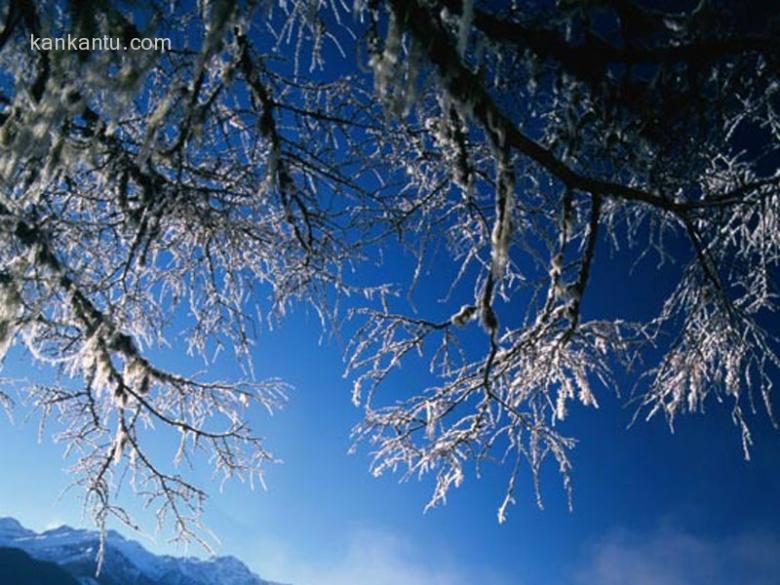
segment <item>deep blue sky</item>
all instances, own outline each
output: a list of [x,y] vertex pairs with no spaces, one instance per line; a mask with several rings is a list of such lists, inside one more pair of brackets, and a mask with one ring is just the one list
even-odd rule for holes
[[[574,408],[562,428],[580,440],[574,452],[574,512],[569,511],[553,465],[546,470],[543,485],[546,509],[537,510],[527,474],[505,525],[497,524],[496,513],[505,483],[501,468],[487,468],[479,481],[471,473],[461,488],[453,491],[446,506],[422,514],[433,485],[428,481],[399,484],[397,477],[370,478],[368,446],[349,456],[349,431],[361,415],[350,403],[351,383],[342,377],[342,346],[337,339],[320,345],[321,331],[316,317],[299,308],[277,329],[262,334],[253,353],[258,377],[280,376],[295,386],[289,406],[272,418],[257,416],[256,425],[282,463],[268,469],[268,491],[250,492],[247,486],[229,483],[221,494],[203,464],[199,470],[212,495],[204,521],[219,537],[218,553],[238,556],[262,577],[302,585],[420,585],[629,583],[641,585],[724,584],[777,585],[780,563],[780,433],[771,429],[763,412],[751,417],[755,442],[752,461],[744,461],[739,434],[730,421],[728,405],[708,404],[708,415],[681,417],[673,436],[661,418],[626,429],[634,412],[612,393],[601,391],[599,411]],[[36,421],[23,422],[23,407],[14,425],[0,424],[0,515],[14,516],[28,527],[40,530],[57,525],[90,526],[82,517],[78,491],[57,498],[68,483],[62,446],[54,445],[48,436],[38,445]],[[629,275],[627,258],[611,259],[600,249],[584,304],[587,315],[639,317],[653,314],[679,268],[671,267],[657,274],[651,258]],[[3,375],[35,379],[48,376],[17,351],[9,355]],[[448,284],[430,276],[417,292],[424,310]],[[182,347],[175,345],[164,356],[170,369],[195,367],[181,358]],[[208,373],[213,378],[235,377],[231,363],[224,361]],[[152,550],[182,554],[182,549],[137,537]],[[401,375],[405,381],[425,381],[422,374],[406,366]],[[132,504],[146,529],[153,529],[153,516]],[[176,445],[160,442],[159,453],[172,455]],[[631,379],[619,379],[624,396],[630,389]],[[387,271],[370,267],[366,278]]]

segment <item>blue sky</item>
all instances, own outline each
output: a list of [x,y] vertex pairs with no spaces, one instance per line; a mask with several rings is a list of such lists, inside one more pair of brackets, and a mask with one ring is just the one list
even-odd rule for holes
[[[776,498],[780,490],[780,434],[772,430],[763,412],[751,418],[756,442],[751,462],[744,461],[738,434],[730,422],[728,406],[711,402],[706,416],[687,416],[679,420],[673,435],[661,418],[626,428],[634,411],[611,393],[601,392],[599,410],[573,409],[564,429],[581,440],[574,451],[574,511],[569,513],[558,475],[551,464],[543,476],[545,510],[537,510],[527,475],[506,524],[498,525],[495,514],[505,485],[501,467],[488,467],[479,481],[471,475],[442,508],[422,513],[433,485],[427,480],[398,484],[398,477],[372,478],[368,473],[369,447],[348,456],[349,430],[361,414],[350,402],[350,382],[342,377],[342,344],[337,339],[320,344],[321,330],[315,317],[298,308],[282,326],[259,336],[254,355],[258,377],[281,376],[295,386],[288,407],[271,418],[260,416],[253,422],[283,463],[269,468],[267,493],[234,482],[221,493],[204,463],[195,471],[212,494],[204,521],[219,536],[218,553],[238,556],[261,576],[299,585],[422,584],[458,585],[467,583],[506,584],[624,582],[630,568],[639,567],[646,585],[669,585],[679,583],[730,583],[736,566],[747,584],[769,585],[780,553],[780,515]],[[39,530],[62,523],[84,527],[77,491],[57,498],[68,483],[62,449],[47,437],[38,445],[36,421],[23,422],[20,409],[14,425],[0,425],[0,470],[0,514],[18,517],[25,525]],[[674,267],[656,277],[648,267],[629,277],[619,263],[602,254],[593,276],[586,312],[639,314],[650,310],[669,283]],[[36,379],[47,376],[16,351],[8,357],[4,374]],[[201,552],[168,546],[163,533],[154,540],[138,536],[151,550],[176,554]],[[173,368],[190,368],[174,344],[166,358]],[[232,375],[228,361],[218,363],[209,375],[217,378]],[[421,374],[407,367],[402,373],[404,382],[422,381]],[[153,533],[152,514],[136,508],[139,519]],[[430,278],[419,294],[426,299],[439,283]],[[173,454],[174,445],[160,441],[160,455]],[[628,378],[620,380],[625,394],[630,387]]]

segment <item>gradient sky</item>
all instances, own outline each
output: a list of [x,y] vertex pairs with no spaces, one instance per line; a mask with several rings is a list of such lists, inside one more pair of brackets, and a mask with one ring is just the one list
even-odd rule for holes
[[[342,377],[341,343],[337,340],[319,344],[321,331],[315,317],[297,309],[281,328],[261,334],[254,352],[258,377],[281,376],[295,386],[289,406],[272,418],[258,417],[255,424],[284,463],[268,469],[268,492],[230,483],[221,494],[204,464],[197,470],[212,492],[204,522],[219,536],[218,553],[238,556],[262,577],[300,585],[406,585],[623,583],[629,574],[641,585],[732,583],[735,574],[754,585],[772,585],[780,567],[780,465],[780,434],[771,427],[764,412],[751,417],[756,443],[750,463],[744,460],[738,432],[730,422],[728,406],[711,401],[706,416],[686,416],[679,420],[673,435],[661,418],[626,428],[634,411],[622,400],[602,390],[599,411],[574,408],[563,429],[581,440],[573,453],[575,510],[570,513],[553,464],[544,473],[545,510],[537,510],[527,475],[505,525],[495,521],[505,479],[499,467],[488,467],[479,481],[470,474],[462,487],[453,491],[446,506],[422,514],[433,485],[428,481],[399,484],[397,477],[372,478],[367,472],[369,448],[348,456],[349,430],[361,413],[350,404],[350,383]],[[60,524],[89,526],[82,516],[77,491],[59,495],[68,483],[62,449],[47,437],[38,445],[35,420],[24,422],[20,409],[14,425],[0,424],[0,515],[16,516],[26,526],[40,530]],[[649,315],[677,268],[656,273],[650,260],[630,277],[623,263],[602,253],[594,273],[585,314]],[[48,376],[17,351],[8,356],[4,374],[35,380]],[[164,533],[154,540],[137,535],[152,551],[201,554],[166,545]],[[174,345],[165,358],[172,368],[193,369]],[[417,295],[428,300],[441,283],[429,279]],[[404,382],[425,381],[413,368],[402,371]],[[216,378],[231,375],[226,361],[209,374]],[[135,509],[146,529],[152,529],[152,514]],[[175,446],[161,441],[159,453],[172,455]],[[621,379],[624,394],[630,390],[629,379]]]
[[[707,416],[683,416],[672,435],[662,418],[627,428],[634,410],[624,404],[633,379],[619,378],[623,399],[601,390],[599,411],[574,407],[562,429],[581,440],[574,451],[574,510],[569,513],[560,480],[551,461],[543,475],[544,511],[536,507],[529,476],[525,476],[506,524],[496,523],[505,478],[500,467],[487,467],[479,481],[470,473],[462,487],[451,492],[447,506],[422,513],[434,485],[428,480],[399,484],[397,475],[373,479],[368,473],[369,447],[348,456],[350,427],[360,420],[360,411],[350,404],[351,381],[343,379],[342,343],[337,339],[320,343],[321,331],[317,318],[299,307],[278,329],[261,333],[253,354],[258,378],[280,376],[295,386],[288,407],[271,418],[259,416],[253,421],[273,452],[285,462],[268,468],[268,492],[233,483],[220,493],[204,462],[196,472],[212,494],[204,520],[220,539],[216,552],[237,556],[263,577],[297,585],[501,585],[544,584],[727,585],[777,585],[780,568],[780,433],[772,429],[763,411],[750,417],[755,443],[750,463],[744,460],[739,433],[730,421],[729,406],[710,401]],[[0,515],[14,516],[30,529],[43,530],[63,523],[86,528],[77,490],[60,495],[69,482],[62,446],[53,444],[48,435],[38,444],[36,419],[25,421],[23,406],[15,412],[15,424],[0,423]],[[646,317],[655,313],[680,266],[655,271],[655,259],[647,259],[630,275],[627,258],[612,258],[599,249],[584,307],[585,316]],[[9,354],[2,375],[35,381],[50,376],[17,350]],[[422,310],[430,309],[448,283],[428,277],[416,294]],[[200,367],[183,358],[181,344],[174,343],[162,358],[171,369],[193,370]],[[154,552],[202,554],[167,545],[163,533],[155,538],[134,535]],[[212,378],[236,377],[229,361],[219,361],[208,374]],[[153,516],[128,499],[142,525],[153,534]],[[409,383],[424,383],[425,375],[406,366],[398,378]],[[176,446],[161,440],[155,449],[172,457]]]

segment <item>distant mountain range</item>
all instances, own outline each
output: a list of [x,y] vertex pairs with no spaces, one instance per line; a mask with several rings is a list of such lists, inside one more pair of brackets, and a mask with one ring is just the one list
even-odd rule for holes
[[241,561],[231,556],[213,557],[207,560],[190,557],[159,556],[152,554],[137,542],[125,538],[115,531],[107,531],[104,562],[100,575],[96,577],[96,554],[99,544],[99,534],[95,531],[75,529],[65,526],[39,533],[25,528],[14,518],[0,518],[0,582],[16,585],[281,585],[260,578],[249,570]]

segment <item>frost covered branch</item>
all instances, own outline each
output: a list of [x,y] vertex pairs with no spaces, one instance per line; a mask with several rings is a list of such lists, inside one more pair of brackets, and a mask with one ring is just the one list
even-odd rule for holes
[[[67,0],[10,2],[0,12],[0,144],[0,359],[15,346],[57,373],[56,383],[17,385],[18,393],[73,455],[75,477],[98,524],[112,516],[134,523],[114,497],[126,480],[181,539],[199,539],[198,522],[207,491],[189,480],[186,469],[202,452],[220,478],[258,479],[273,457],[247,423],[253,405],[275,411],[287,388],[280,380],[257,381],[251,362],[252,342],[264,324],[277,324],[293,306],[307,305],[331,331],[349,314],[346,360],[355,403],[366,411],[354,439],[374,445],[373,472],[436,477],[431,506],[487,462],[502,461],[508,478],[497,516],[503,522],[527,472],[541,505],[540,475],[546,460],[558,468],[569,491],[575,439],[565,432],[566,416],[574,404],[595,408],[625,374],[637,376],[637,416],[664,415],[671,426],[683,412],[701,411],[708,399],[728,400],[747,455],[752,439],[749,423],[759,398],[770,417],[779,350],[771,324],[777,312],[780,249],[780,133],[777,22],[734,15],[745,8],[704,2],[692,10],[666,14],[631,1],[591,3],[512,2],[504,8],[470,0],[368,0],[350,6],[318,0],[235,3],[213,0],[186,7],[146,0],[135,11],[102,6],[86,12]],[[677,280],[659,303],[656,316],[600,315],[591,301],[607,288],[632,290],[634,283],[603,283],[598,268],[611,254],[624,263],[675,263]],[[171,36],[174,49],[166,53],[30,52],[28,35]],[[168,370],[157,356],[175,336],[208,365],[223,351],[240,374],[226,382]],[[179,443],[171,466],[148,448],[151,433],[169,434]],[[416,304],[421,288],[441,301]],[[1,390],[4,406],[14,393]]]

